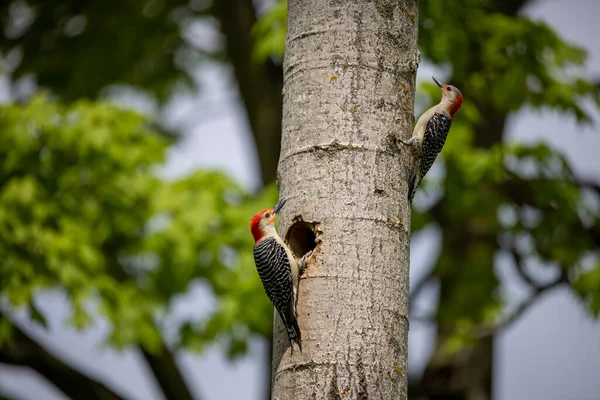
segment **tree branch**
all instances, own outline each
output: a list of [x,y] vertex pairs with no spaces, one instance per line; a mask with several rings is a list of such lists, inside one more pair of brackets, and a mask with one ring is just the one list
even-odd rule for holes
[[[12,365],[22,366],[31,368],[44,377],[70,398],[75,399],[106,400],[125,400],[125,398],[98,381],[73,368],[49,352],[18,327],[12,323],[12,336],[10,340],[4,342],[0,347],[0,362]],[[6,318],[1,312],[0,321]]]
[[600,183],[586,179],[581,178],[577,178],[574,180],[578,186],[592,190],[598,195],[600,196]]
[[[513,312],[498,322],[493,324],[482,324],[472,329],[472,336],[478,338],[482,338],[494,335],[506,329],[522,316],[543,294],[564,284],[568,284],[569,282],[566,271],[563,268],[563,273],[555,280],[545,285],[540,285],[530,280],[528,282],[534,289],[534,293],[526,300],[521,303]],[[429,323],[435,323],[435,316],[417,315],[411,315],[410,320],[414,322]]]
[[21,398],[16,395],[12,393],[8,393],[8,392],[1,389],[0,390],[0,400],[21,400]]
[[492,3],[494,8],[499,12],[506,15],[511,16],[515,16],[525,7],[536,1],[534,0],[513,0],[515,1],[510,1],[496,2]]
[[511,252],[513,259],[514,264],[516,269],[520,276],[526,283],[532,287],[536,287],[537,285],[525,270],[524,268],[523,261],[521,257],[517,252],[513,250]]
[[[511,179],[507,181],[502,185],[505,192],[514,203],[520,206],[527,205],[529,204],[532,197],[531,188],[533,183],[550,180],[546,178],[524,179],[516,174],[511,174]],[[600,248],[600,226],[596,225],[590,227],[586,227],[585,224],[581,223],[581,230],[585,232],[591,240],[593,244]],[[577,178],[573,178],[572,182],[582,188],[586,188],[592,190],[600,197],[600,184],[593,181]]]
[[144,358],[151,369],[166,398],[170,400],[195,400],[184,380],[179,368],[173,355],[163,342],[161,342],[161,348],[157,354],[153,354],[148,352],[141,347],[139,348]]
[[505,330],[509,327],[541,298],[543,294],[564,284],[568,284],[569,283],[566,272],[563,268],[563,273],[555,280],[545,285],[539,286],[533,285],[535,288],[534,292],[528,299],[524,301],[510,314],[501,321],[495,324],[489,325],[480,325],[474,329],[474,336],[480,338],[495,335],[501,331]]
[[[574,180],[580,187],[588,189],[594,191],[596,195],[600,197],[600,183],[593,181],[585,179],[578,178]],[[585,228],[585,230],[596,246],[600,248],[600,227],[596,225],[589,228]]]
[[[153,374],[166,399],[173,400],[194,400],[194,398],[191,393],[176,362],[174,355],[166,345],[161,337],[160,347],[155,354],[149,352],[141,346],[137,347]],[[103,247],[103,251],[109,261],[111,268],[110,272],[115,278],[121,282],[131,280],[131,278],[121,264],[117,256],[125,242],[115,237],[114,240],[105,243]],[[155,325],[155,329],[160,330]],[[199,400],[197,395],[195,400]]]

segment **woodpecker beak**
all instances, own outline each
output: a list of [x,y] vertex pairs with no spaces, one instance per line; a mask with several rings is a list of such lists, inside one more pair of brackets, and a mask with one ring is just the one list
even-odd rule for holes
[[273,211],[274,214],[278,214],[281,209],[285,204],[287,201],[287,199],[282,199],[274,206]]
[[439,88],[443,88],[443,83],[441,81],[434,77],[432,77],[433,80]]

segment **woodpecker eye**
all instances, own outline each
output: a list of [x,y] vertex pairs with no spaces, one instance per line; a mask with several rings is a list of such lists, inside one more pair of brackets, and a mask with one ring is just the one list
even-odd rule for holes
[[266,218],[269,218],[271,215],[272,214],[268,212],[264,214],[265,219]]
[[451,91],[452,90],[450,86],[449,85],[446,89],[449,91]]

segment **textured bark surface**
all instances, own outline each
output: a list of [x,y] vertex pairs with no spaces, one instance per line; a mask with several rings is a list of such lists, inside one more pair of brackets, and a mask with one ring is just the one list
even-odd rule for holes
[[278,400],[293,399],[403,399],[407,394],[408,305],[410,209],[407,200],[408,154],[397,143],[397,139],[410,137],[414,121],[413,110],[416,71],[419,60],[417,44],[418,0],[373,1],[290,0],[284,69],[283,137],[278,171],[279,197],[289,199],[280,216],[280,230],[298,257],[312,246],[300,220],[309,223],[317,236],[315,253],[301,279],[298,309],[304,351],[291,354],[286,334],[280,321],[276,318],[273,355],[273,398]]

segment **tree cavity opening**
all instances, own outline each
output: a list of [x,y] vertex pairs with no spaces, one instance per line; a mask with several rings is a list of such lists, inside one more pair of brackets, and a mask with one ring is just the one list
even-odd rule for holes
[[300,258],[309,252],[315,249],[317,245],[315,230],[317,223],[311,223],[303,221],[301,217],[295,217],[292,225],[288,230],[285,238],[288,245],[296,257]]

